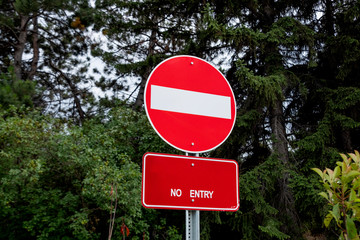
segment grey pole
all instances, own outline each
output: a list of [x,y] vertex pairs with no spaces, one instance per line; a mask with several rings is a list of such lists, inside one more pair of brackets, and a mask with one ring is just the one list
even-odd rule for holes
[[200,211],[198,210],[186,210],[186,240],[200,240]]
[[[200,240],[200,211],[198,210],[186,210],[185,218],[186,226],[186,240]],[[199,155],[200,154],[196,153],[195,156],[198,157]],[[186,153],[186,156],[189,156],[189,153]]]

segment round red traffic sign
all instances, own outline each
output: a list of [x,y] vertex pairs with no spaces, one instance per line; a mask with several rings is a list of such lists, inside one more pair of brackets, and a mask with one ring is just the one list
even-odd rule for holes
[[186,152],[197,153],[213,150],[224,142],[230,134],[234,126],[236,115],[236,106],[233,92],[229,84],[223,75],[217,69],[207,62],[199,58],[191,56],[176,56],[167,59],[162,62],[153,70],[148,79],[145,88],[145,107],[148,118],[151,124],[160,137],[166,142],[172,146],[178,149]]

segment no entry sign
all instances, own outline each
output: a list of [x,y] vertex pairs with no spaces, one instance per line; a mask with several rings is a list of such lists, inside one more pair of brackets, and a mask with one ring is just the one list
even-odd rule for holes
[[199,210],[226,211],[237,211],[239,207],[238,164],[232,160],[217,159],[154,153],[146,153],[143,157],[142,199],[143,206],[147,208],[174,209]]
[[153,127],[163,140],[172,146],[182,151],[196,153],[209,151],[216,148],[225,141],[230,134],[235,123],[236,107],[234,95],[230,86],[226,79],[214,66],[199,58],[191,56],[177,56],[168,59],[159,64],[151,73],[146,84],[145,91],[145,107],[147,115]]

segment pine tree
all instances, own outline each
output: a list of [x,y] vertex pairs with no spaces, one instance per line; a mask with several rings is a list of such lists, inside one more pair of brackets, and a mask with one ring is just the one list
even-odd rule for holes
[[[290,184],[290,171],[296,163],[288,151],[292,147],[289,136],[293,136],[285,129],[290,126],[291,115],[297,110],[297,102],[303,97],[301,77],[314,62],[314,31],[305,23],[307,19],[311,19],[313,12],[308,10],[314,8],[314,2],[300,7],[299,3],[291,1],[264,1],[260,3],[253,1],[239,2],[235,9],[242,9],[238,11],[228,11],[228,22],[222,23],[217,20],[210,18],[209,26],[218,34],[218,38],[226,42],[235,50],[234,63],[228,72],[228,78],[235,88],[239,103],[239,120],[233,138],[229,144],[224,146],[225,150],[219,149],[219,153],[230,152],[233,158],[240,159],[244,171],[249,171],[249,176],[256,173],[255,169],[267,164],[271,161],[277,161],[280,166],[272,176],[278,180],[274,182],[268,177],[260,175],[264,185],[271,184],[278,190],[274,200],[268,199],[266,194],[276,194],[269,189],[258,196],[279,212],[270,214],[266,209],[258,210],[262,217],[248,215],[247,229],[252,225],[252,230],[243,231],[249,238],[259,231],[284,240],[289,235],[292,239],[300,235],[300,221],[295,205],[295,199]],[[259,203],[244,195],[245,204],[254,204],[257,208]],[[237,151],[236,144],[241,144]],[[259,230],[256,225],[262,226]],[[294,15],[295,10],[298,14]]]
[[204,31],[201,27],[201,11],[205,8],[201,1],[184,1],[170,0],[162,1],[158,0],[134,1],[113,0],[111,1],[97,1],[96,8],[99,12],[95,16],[95,29],[99,30],[107,38],[108,42],[106,49],[99,47],[93,50],[93,54],[102,58],[107,65],[106,72],[112,72],[114,77],[104,78],[97,84],[104,89],[112,89],[115,93],[128,88],[127,80],[136,79],[136,89],[126,99],[135,98],[132,102],[135,108],[141,107],[144,101],[143,98],[144,89],[147,78],[156,65],[166,58],[174,55],[185,54],[189,54],[201,57],[206,57],[205,53],[210,51],[209,37],[203,35]]
[[[86,77],[87,70],[86,59],[87,49],[90,43],[85,34],[85,26],[87,21],[85,12],[89,7],[87,2],[79,1],[67,1],[59,0],[55,1],[21,0],[1,2],[1,9],[0,28],[3,37],[1,43],[2,52],[0,60],[3,64],[1,71],[6,72],[8,67],[12,66],[17,80],[30,80],[38,87],[33,100],[36,107],[40,107],[45,111],[54,113],[58,115],[70,117],[82,121],[89,110],[87,103],[94,101],[91,93],[84,86],[90,79]],[[77,19],[82,22],[75,24]]]

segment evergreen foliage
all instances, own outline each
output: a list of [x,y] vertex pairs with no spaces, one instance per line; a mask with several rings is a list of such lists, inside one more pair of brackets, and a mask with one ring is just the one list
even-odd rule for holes
[[[153,131],[142,109],[145,82],[154,67],[167,57],[182,54],[195,55],[211,62],[224,73],[234,91],[237,104],[237,118],[232,134],[222,146],[203,156],[235,159],[240,165],[240,210],[234,213],[201,212],[201,239],[311,239],[315,237],[333,239],[339,238],[324,226],[338,223],[343,228],[349,227],[349,235],[356,237],[358,224],[356,219],[341,222],[335,202],[330,210],[336,221],[322,223],[329,210],[318,180],[310,168],[331,169],[338,163],[338,152],[352,152],[360,147],[360,84],[360,8],[359,1],[254,1],[138,0],[56,1],[24,0],[0,1],[0,239],[104,239],[110,236],[114,239],[182,239],[184,232],[184,215],[182,211],[151,210],[141,207],[140,199],[142,155],[147,151],[182,154],[164,143]],[[90,70],[91,60],[95,57],[102,60],[102,65]],[[95,86],[103,92],[96,98],[90,89]],[[350,191],[352,203],[358,202],[358,196]],[[131,92],[126,92],[130,87],[136,88]]]
[[[86,116],[91,114],[91,110],[95,100],[88,88],[89,84],[93,79],[87,76],[88,64],[86,57],[87,51],[90,44],[90,40],[86,33],[84,24],[90,24],[87,18],[82,16],[88,13],[89,3],[81,1],[68,1],[58,0],[54,1],[22,0],[4,1],[0,3],[0,28],[1,36],[0,47],[1,51],[0,58],[1,67],[0,73],[6,73],[10,66],[13,70],[16,78],[23,81],[30,80],[40,89],[32,97],[33,104],[47,112],[51,112],[58,116],[65,116],[79,122],[83,121]],[[80,16],[82,22],[79,26],[72,23]]]
[[0,87],[0,108],[7,110],[10,106],[14,106],[18,108],[23,106],[28,107],[33,107],[33,103],[32,99],[35,94],[35,87],[33,82],[29,81],[21,81],[16,78],[14,74],[13,68],[10,67],[7,73],[0,73],[0,80],[1,78]]

